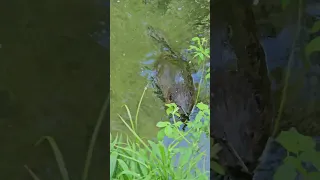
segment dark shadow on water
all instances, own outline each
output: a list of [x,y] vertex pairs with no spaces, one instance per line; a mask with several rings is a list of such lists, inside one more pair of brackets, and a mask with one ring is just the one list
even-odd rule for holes
[[[0,175],[1,179],[19,180],[24,179],[32,179],[24,167],[26,163],[40,178],[48,180],[61,179],[53,153],[49,143],[45,142],[36,147],[33,146],[39,138],[46,135],[51,136],[55,139],[64,157],[69,174],[70,179],[79,179],[82,174],[86,154],[91,136],[104,100],[109,93],[109,49],[100,45],[109,45],[108,38],[100,38],[101,41],[95,42],[95,37],[89,37],[93,34],[108,34],[109,14],[108,7],[97,4],[93,1],[26,1],[15,0],[0,2],[0,60],[0,140],[1,144],[0,153]],[[109,165],[108,159],[109,155],[108,146],[109,138],[109,122],[107,117],[102,124],[93,155],[93,159],[89,173],[89,179],[108,179],[107,169]]]

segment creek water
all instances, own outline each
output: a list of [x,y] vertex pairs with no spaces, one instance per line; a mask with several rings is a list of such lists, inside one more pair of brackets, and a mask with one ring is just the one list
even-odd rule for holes
[[[160,6],[151,2],[145,3],[139,2],[139,3],[127,0],[121,0],[119,1],[111,1],[111,78],[110,86],[111,100],[110,102],[111,106],[111,132],[129,132],[128,130],[120,120],[118,114],[128,120],[128,115],[123,105],[127,105],[134,117],[143,91],[149,82],[148,79],[153,72],[143,67],[153,64],[159,55],[159,46],[155,45],[151,40],[147,33],[147,25],[160,29],[172,48],[178,52],[189,47],[192,37],[197,36],[192,28],[194,28],[187,15],[192,13],[192,2],[184,1],[168,1],[166,5]],[[154,95],[153,89],[148,88],[142,102],[139,115],[138,134],[144,138],[152,138],[156,136],[157,131],[156,124],[158,121],[167,119],[164,109],[164,103]]]
[[[110,164],[106,160],[109,155],[108,146],[109,127],[114,132],[129,132],[117,116],[118,113],[128,120],[123,104],[127,104],[134,116],[143,90],[148,82],[145,72],[142,68],[147,64],[154,61],[158,54],[159,48],[152,43],[146,33],[145,25],[150,25],[162,30],[173,49],[179,52],[183,49],[188,48],[191,38],[198,34],[193,29],[194,20],[205,11],[198,12],[194,9],[195,1],[179,1],[169,0],[164,3],[156,1],[144,1],[114,0],[110,2],[102,0],[89,1],[85,0],[58,1],[28,1],[15,0],[0,2],[0,23],[5,26],[0,27],[0,108],[0,141],[3,145],[0,149],[0,175],[2,179],[20,180],[25,179],[32,179],[24,167],[27,164],[40,178],[49,180],[61,179],[57,164],[49,144],[45,142],[36,147],[33,145],[43,136],[50,136],[55,139],[63,155],[71,179],[80,179],[90,138],[97,120],[100,110],[110,87],[110,115],[111,123],[106,120],[102,125],[95,149],[88,179],[109,179],[106,169]],[[166,118],[162,102],[148,89],[142,103],[140,111],[138,133],[144,138],[150,139],[155,137],[157,130],[155,126],[157,121]],[[111,27],[110,38],[108,34],[109,18]],[[111,11],[109,16],[109,7]]]
[[[111,124],[111,132],[115,133],[119,132],[131,134],[119,118],[118,114],[122,116],[128,123],[129,117],[126,110],[122,105],[127,105],[130,110],[133,117],[135,117],[137,107],[142,93],[144,89],[150,81],[148,80],[152,75],[153,71],[144,67],[146,66],[150,68],[159,56],[161,52],[158,46],[154,44],[147,32],[147,25],[159,29],[174,51],[183,54],[190,44],[192,38],[199,35],[194,25],[196,21],[203,13],[197,13],[195,6],[201,8],[197,1],[158,1],[145,1],[148,3],[139,3],[128,0],[121,0],[119,1],[111,1],[111,37],[110,41],[111,57],[111,81],[110,85],[111,101],[110,100],[111,108],[110,112]],[[164,110],[164,104],[155,94],[153,88],[148,88],[142,102],[139,113],[137,133],[144,139],[154,139],[158,131],[156,123],[162,120],[169,120]],[[209,172],[209,140],[204,136],[201,140],[201,146],[204,145],[201,151],[207,150],[206,169]],[[194,82],[199,82],[199,72],[193,73]],[[166,138],[164,144],[170,144],[173,140]],[[178,146],[188,146],[187,142],[183,142]],[[205,1],[201,5],[205,7],[205,2],[209,8],[209,2]],[[200,162],[198,167],[203,168],[203,162]]]

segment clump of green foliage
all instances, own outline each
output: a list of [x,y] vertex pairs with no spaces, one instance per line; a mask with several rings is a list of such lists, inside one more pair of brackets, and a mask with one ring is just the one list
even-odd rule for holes
[[[302,174],[304,179],[312,180],[316,180],[320,179],[320,152],[316,152],[316,143],[311,137],[300,134],[293,128],[288,131],[282,131],[276,139],[276,141],[282,145],[286,149],[288,153],[281,166],[277,170],[274,175],[274,180],[284,180],[282,179],[292,180],[296,179],[297,173],[298,172]],[[317,170],[317,172],[308,172],[302,165],[303,162],[313,163],[312,164]]]
[[[201,69],[202,74],[198,85],[198,89],[196,98],[196,102],[198,101],[201,90],[201,87],[205,87],[207,86],[207,92],[206,90],[204,94],[205,94],[208,96],[204,99],[209,99],[209,86],[208,88],[207,83],[210,77],[210,67],[206,67],[206,64],[207,62],[210,58],[210,49],[208,46],[208,40],[205,38],[194,37],[193,39],[192,37],[192,41],[196,43],[196,47],[195,45],[191,45],[189,46],[189,50],[193,51],[194,57],[193,55],[193,59],[196,58],[197,62],[196,60],[197,64],[195,66],[199,69]],[[203,83],[203,79],[205,80]]]
[[[203,166],[203,170],[198,168],[198,162],[206,156],[203,152],[199,153],[198,141],[197,137],[199,137],[201,133],[200,129],[206,129],[205,124],[194,126],[185,132],[179,130],[179,128],[182,123],[181,120],[172,124],[167,121],[158,122],[156,126],[160,128],[156,141],[147,140],[146,142],[134,131],[134,127],[130,126],[119,114],[119,116],[122,121],[128,128],[137,140],[133,141],[127,137],[126,142],[123,141],[122,135],[118,135],[114,138],[110,138],[111,143],[110,154],[110,179],[159,179],[163,180],[172,179],[201,179],[206,180],[209,176],[209,172],[204,171],[206,170],[205,163]],[[170,104],[170,106],[167,110],[168,115],[178,115],[178,107],[174,104]],[[204,110],[200,111],[206,114],[204,116],[200,115],[199,116],[207,119],[210,115],[207,114],[208,110],[208,106],[201,104],[198,105]],[[165,136],[174,139],[168,146],[165,145],[163,140]],[[191,146],[187,147],[176,147],[184,139]],[[180,154],[178,161],[176,162],[177,154]],[[133,125],[133,119],[130,118],[131,125]],[[192,135],[191,138],[186,138],[187,135]],[[127,110],[131,118],[130,112],[126,106]]]
[[[197,65],[199,69],[202,69],[202,75],[200,81],[198,85],[198,91],[196,99],[196,103],[198,101],[200,90],[201,92],[201,86],[206,85],[208,80],[210,79],[210,66],[206,68],[206,62],[211,59],[210,58],[210,49],[207,44],[208,41],[205,37],[201,38],[197,37],[193,37],[195,38],[192,38],[192,41],[196,43],[196,46],[192,45],[190,45],[189,50],[193,50],[194,55],[193,58],[197,58]],[[211,160],[211,169],[212,169],[216,172],[222,175],[225,175],[225,172],[222,166],[217,162],[218,158],[218,157],[217,153],[221,150],[221,146],[213,141],[215,140],[211,138],[210,152],[212,153],[210,154]],[[210,136],[210,126],[209,121],[207,125],[208,127],[207,134],[209,138]],[[200,122],[197,119],[198,115],[202,115],[202,111],[197,114],[195,123]],[[200,110],[202,109],[197,104],[197,106]],[[205,82],[203,84],[203,80],[204,78]],[[190,123],[188,123],[188,126],[190,126]],[[209,97],[209,93],[205,93],[208,94]],[[192,123],[191,126],[192,128]]]
[[[276,141],[284,147],[288,153],[282,164],[276,171],[274,175],[274,180],[291,179],[296,179],[297,173],[298,171],[302,175],[304,179],[308,179],[313,180],[320,179],[320,153],[316,149],[316,143],[311,137],[303,135],[299,133],[293,128],[288,131],[283,131],[277,136]],[[277,133],[279,124],[286,100],[286,95],[288,86],[288,82],[290,75],[290,70],[293,59],[294,50],[296,45],[297,44],[293,43],[289,61],[288,62],[288,68],[285,79],[285,84],[279,109],[279,116],[277,117],[273,133],[274,137]],[[320,50],[320,38],[316,37],[307,44],[305,48],[305,53],[306,57],[304,63],[306,67],[310,67],[310,63],[309,58],[312,53]],[[300,33],[301,25],[301,19],[303,8],[303,0],[299,0],[298,23],[295,40],[295,42],[298,38]],[[306,162],[311,163],[315,167],[317,171],[313,172],[308,172],[301,164]],[[310,33],[317,33],[320,29],[320,23],[318,20],[313,26]],[[284,10],[290,4],[290,0],[281,0],[282,6]]]

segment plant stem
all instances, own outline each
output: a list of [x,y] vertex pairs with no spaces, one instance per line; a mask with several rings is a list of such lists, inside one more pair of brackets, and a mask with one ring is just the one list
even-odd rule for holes
[[202,72],[199,84],[198,85],[198,89],[196,99],[195,104],[197,104],[199,96],[201,90],[201,86],[203,78],[204,73],[205,73],[204,69],[205,65],[205,61],[204,63],[203,61]]
[[87,180],[89,168],[91,163],[91,160],[95,143],[98,135],[99,130],[101,125],[110,102],[109,103],[110,96],[109,94],[107,98],[106,98],[101,110],[98,118],[97,123],[94,130],[90,143],[87,153],[87,158],[86,156],[85,164],[83,172],[82,180]]
[[139,133],[138,132],[138,128],[137,130],[138,126],[138,117],[141,104],[144,96],[147,89],[148,85],[146,85],[143,92],[141,98],[140,96],[140,101],[139,101],[136,113],[135,122],[135,132]]
[[291,50],[287,67],[287,70],[285,78],[285,82],[284,87],[282,93],[282,100],[281,98],[280,106],[278,112],[279,113],[276,119],[273,132],[272,135],[274,137],[276,136],[279,128],[280,120],[282,116],[284,108],[285,103],[287,98],[287,91],[289,83],[289,79],[291,72],[291,67],[293,62],[296,44],[297,39],[299,38],[301,27],[301,23],[302,9],[303,11],[302,4],[303,0],[299,0],[298,11],[298,17],[297,28],[294,41],[292,46]]

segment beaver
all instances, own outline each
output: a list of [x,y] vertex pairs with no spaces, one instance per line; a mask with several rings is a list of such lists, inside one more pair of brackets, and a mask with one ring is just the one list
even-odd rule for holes
[[191,74],[189,62],[183,60],[180,55],[174,52],[169,45],[167,40],[162,36],[160,32],[149,26],[148,31],[149,36],[157,42],[160,46],[161,55],[159,56],[154,64],[154,69],[156,73],[153,83],[160,93],[160,98],[166,103],[175,103],[179,108],[179,113],[182,117],[182,121],[188,120],[188,117],[194,105],[195,98],[195,90]]
[[[220,164],[227,168],[230,171],[234,170],[239,172],[243,167],[245,174],[251,174],[257,164],[257,160],[261,154],[264,148],[263,143],[268,139],[268,131],[262,128],[266,128],[263,112],[259,112],[259,99],[255,94],[251,84],[242,74],[237,71],[227,71],[217,70],[212,72],[211,77],[211,99],[210,106],[212,117],[210,128],[211,136],[223,147],[221,151],[218,155]],[[231,172],[230,172],[230,174],[236,174]]]

